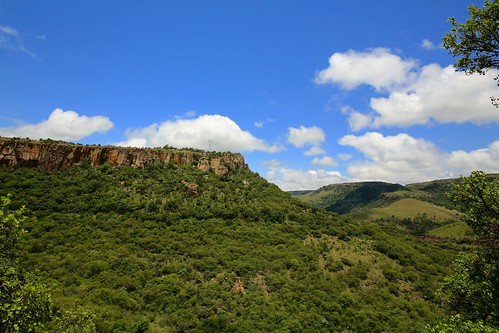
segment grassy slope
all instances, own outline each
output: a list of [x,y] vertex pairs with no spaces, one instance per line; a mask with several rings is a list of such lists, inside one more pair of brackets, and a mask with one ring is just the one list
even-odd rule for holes
[[462,239],[466,237],[472,230],[465,222],[453,222],[455,223],[450,223],[434,229],[429,231],[428,234],[431,236],[446,238]]
[[461,214],[455,210],[450,210],[444,207],[435,205],[431,203],[417,199],[411,198],[403,198],[384,207],[361,210],[348,214],[351,218],[366,221],[370,221],[379,219],[394,218],[402,219],[409,218],[414,218],[420,215],[425,214],[427,217],[437,221],[443,222],[449,220],[455,220],[460,218]]

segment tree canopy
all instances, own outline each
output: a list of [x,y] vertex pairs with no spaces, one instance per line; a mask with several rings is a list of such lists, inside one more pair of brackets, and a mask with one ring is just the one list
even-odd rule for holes
[[467,214],[467,223],[473,228],[476,238],[476,244],[472,250],[462,253],[454,265],[454,273],[445,279],[440,292],[442,301],[453,315],[449,322],[444,322],[425,332],[499,332],[499,209],[499,179],[488,176],[482,172],[476,170],[468,177],[463,177],[459,184],[455,184],[454,189],[450,196]]
[[52,314],[52,299],[45,286],[39,280],[36,276],[22,269],[17,261],[18,251],[17,245],[24,230],[20,228],[20,224],[24,219],[24,208],[13,211],[9,211],[10,200],[9,197],[1,197],[0,212],[0,324],[0,331],[8,333],[13,332],[34,332],[44,324],[49,319]]
[[460,183],[455,185],[451,197],[453,201],[460,205],[467,214],[467,223],[472,227],[482,243],[488,243],[484,245],[497,245],[499,238],[499,178],[491,179],[484,173],[480,171],[473,171],[469,177],[463,177]]
[[[453,27],[443,38],[443,47],[447,49],[457,59],[454,67],[458,70],[463,71],[468,74],[472,74],[477,73],[483,75],[488,69],[499,69],[499,1],[493,1],[485,0],[483,9],[472,5],[468,7],[470,16],[465,23],[458,23],[455,18],[448,18]],[[499,99],[495,97],[491,97],[492,103],[499,108]],[[495,76],[496,82],[499,76]]]

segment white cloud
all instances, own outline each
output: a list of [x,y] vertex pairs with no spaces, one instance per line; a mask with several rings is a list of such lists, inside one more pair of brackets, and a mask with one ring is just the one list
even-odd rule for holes
[[452,152],[448,159],[448,164],[455,173],[462,174],[467,174],[475,170],[479,170],[491,172],[499,172],[499,140],[491,143],[488,147],[467,152],[460,150]]
[[[388,96],[373,96],[370,101],[370,109],[365,112],[360,112],[348,106],[342,107],[342,112],[348,115],[350,128],[355,131],[367,128],[378,128],[382,126],[394,126],[405,127],[413,125],[426,125],[434,122],[443,123],[461,123],[470,122],[476,124],[499,122],[499,113],[490,101],[490,96],[497,95],[497,86],[493,78],[499,74],[498,70],[490,70],[484,75],[467,75],[461,72],[456,72],[453,66],[442,67],[437,64],[431,64],[419,67],[416,61],[403,59],[392,53],[387,49],[377,48],[363,52],[350,51],[343,53],[335,53],[330,59],[330,67],[317,74],[316,83],[335,83],[346,89],[353,89],[362,84],[371,85],[376,91],[386,93]],[[430,45],[428,40],[425,45]]]
[[179,148],[194,148],[207,150],[224,151],[255,151],[276,152],[284,149],[278,145],[269,145],[264,141],[253,136],[250,132],[242,130],[234,121],[227,117],[219,115],[202,115],[193,119],[178,119],[174,121],[167,121],[160,124],[153,124],[147,127],[139,129],[128,130],[126,134],[128,140],[115,144],[122,146],[161,146],[168,145]]
[[425,38],[425,39],[422,40],[421,45],[422,48],[430,50],[435,48],[435,46],[430,40]]
[[356,111],[351,111],[349,114],[348,120],[350,128],[354,131],[357,131],[362,129],[366,127],[372,123],[372,117]]
[[345,90],[351,90],[363,84],[369,85],[373,87],[378,91],[387,90],[405,83],[411,75],[411,71],[417,66],[417,61],[409,59],[404,59],[390,52],[390,50],[385,48],[375,48],[364,52],[359,52],[352,50],[342,53],[334,53],[329,60],[329,67],[321,71],[316,75],[315,82],[318,84],[325,84],[329,83],[338,84]]
[[336,166],[339,164],[331,157],[329,156],[325,156],[320,158],[319,157],[315,157],[312,161],[311,164],[314,165],[332,166]]
[[289,132],[288,138],[288,142],[292,144],[296,147],[302,147],[306,145],[316,145],[322,143],[325,139],[326,136],[324,132],[321,128],[316,126],[308,127],[300,126],[300,128],[294,128],[290,127],[288,128]]
[[107,117],[101,116],[95,116],[89,117],[84,115],[80,116],[79,114],[73,111],[64,111],[58,108],[53,111],[47,120],[37,124],[30,124],[11,127],[0,128],[0,132],[2,136],[17,137],[28,137],[33,139],[48,138],[59,140],[78,140],[97,132],[102,133],[107,131],[113,127],[113,123]]
[[338,157],[340,160],[345,161],[346,161],[352,158],[353,156],[350,154],[339,154]]
[[440,152],[432,143],[421,139],[416,139],[406,134],[399,134],[395,136],[383,136],[382,134],[374,132],[370,132],[361,136],[347,135],[341,138],[338,142],[342,145],[351,146],[363,153],[367,161],[354,162],[348,166],[348,171],[350,175],[356,178],[367,180],[381,180],[393,182],[400,182],[404,183],[435,178],[443,178],[447,176],[441,166],[439,159]]
[[285,191],[298,190],[308,190],[320,188],[320,187],[334,183],[339,183],[349,181],[346,177],[342,176],[340,172],[336,171],[330,171],[322,169],[316,170],[312,170],[290,169],[282,166],[279,162],[274,160],[264,165],[269,168],[265,178],[269,181],[275,184]]
[[433,121],[441,123],[460,123],[469,122],[477,124],[499,121],[499,112],[490,102],[489,97],[497,93],[494,78],[499,72],[491,70],[485,75],[467,75],[461,72],[456,72],[452,66],[443,68],[436,64],[432,64],[423,67],[416,80],[403,89],[396,91],[391,91],[389,97],[371,98],[371,107],[376,113],[370,126],[374,127],[387,126],[408,126],[416,124],[427,124]]
[[2,48],[11,51],[18,51],[23,52],[29,55],[34,57],[36,55],[26,48],[22,39],[19,33],[15,28],[8,26],[0,26],[0,48]]
[[306,156],[322,155],[326,153],[320,146],[314,145],[316,146],[313,146],[308,150],[303,153]]
[[406,183],[459,176],[468,174],[474,170],[482,170],[488,172],[499,172],[499,141],[495,141],[488,148],[476,150],[468,153],[463,151],[447,152],[440,151],[432,142],[421,139],[417,139],[404,133],[393,136],[385,136],[376,132],[369,132],[361,136],[347,135],[338,141],[342,145],[354,147],[363,154],[366,160],[353,162],[348,166],[348,172],[351,177],[364,180],[379,180],[398,183]]

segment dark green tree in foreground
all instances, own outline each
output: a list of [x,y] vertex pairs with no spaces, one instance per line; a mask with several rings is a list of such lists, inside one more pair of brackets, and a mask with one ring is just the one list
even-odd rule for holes
[[499,178],[492,179],[480,171],[475,171],[468,177],[463,177],[460,183],[454,185],[454,189],[451,195],[452,200],[461,206],[467,214],[467,222],[473,229],[479,241],[484,245],[492,249],[496,249],[499,241]]
[[467,214],[467,223],[473,228],[476,239],[476,249],[462,254],[456,261],[454,267],[454,273],[446,278],[440,292],[443,303],[454,315],[450,320],[428,330],[430,332],[499,332],[499,178],[492,179],[482,172],[475,171],[468,177],[463,177],[460,183],[456,184],[450,196]]
[[13,332],[35,332],[39,329],[43,329],[43,324],[49,320],[52,314],[52,301],[49,292],[36,276],[22,269],[19,265],[17,258],[17,245],[23,231],[20,226],[21,222],[24,220],[23,209],[9,212],[8,208],[11,200],[7,197],[2,197],[0,205],[0,331],[8,333]]
[[18,243],[24,231],[21,227],[21,223],[25,220],[24,208],[13,211],[9,210],[10,201],[9,197],[0,197],[0,332],[5,333],[56,332],[72,332],[91,333],[96,331],[92,320],[92,316],[81,307],[65,311],[60,314],[54,314],[54,306],[50,291],[35,274],[22,268],[18,260]]
[[[470,16],[465,23],[457,23],[454,17],[449,20],[453,27],[443,38],[443,45],[457,59],[454,67],[458,70],[463,71],[468,74],[472,74],[477,73],[483,75],[488,69],[499,69],[499,1],[495,0],[493,1],[485,0],[483,9],[472,5],[468,7]],[[492,103],[499,108],[499,97],[491,97]],[[496,82],[499,76],[495,77]]]

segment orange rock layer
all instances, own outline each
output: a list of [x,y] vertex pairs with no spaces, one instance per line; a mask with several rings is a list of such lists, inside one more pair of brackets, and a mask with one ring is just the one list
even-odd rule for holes
[[88,161],[92,167],[108,163],[113,166],[129,166],[139,168],[146,168],[153,165],[173,163],[180,165],[195,165],[200,171],[212,171],[216,174],[223,175],[231,169],[240,170],[248,168],[242,155],[233,153],[213,153],[197,150],[166,148],[139,148],[108,146],[96,146],[73,144],[60,141],[44,140],[39,141],[16,138],[0,138],[0,164],[9,167],[39,167],[49,170],[55,170],[81,164]]

